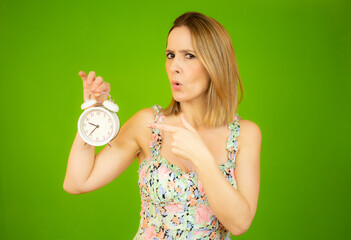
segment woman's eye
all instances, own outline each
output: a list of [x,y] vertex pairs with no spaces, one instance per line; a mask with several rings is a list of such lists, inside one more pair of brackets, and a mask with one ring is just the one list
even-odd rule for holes
[[169,59],[173,58],[175,56],[171,53],[167,53],[169,54],[166,54],[166,57]]
[[186,58],[190,59],[195,58],[195,56],[189,53],[185,55],[188,57]]

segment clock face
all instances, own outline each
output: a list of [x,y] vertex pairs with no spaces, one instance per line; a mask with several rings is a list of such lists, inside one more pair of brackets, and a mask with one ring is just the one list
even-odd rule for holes
[[114,127],[113,120],[110,114],[108,114],[100,108],[95,109],[87,112],[82,118],[81,123],[80,121],[81,127],[81,131],[85,138],[97,143],[102,142],[104,142],[111,137],[114,132]]

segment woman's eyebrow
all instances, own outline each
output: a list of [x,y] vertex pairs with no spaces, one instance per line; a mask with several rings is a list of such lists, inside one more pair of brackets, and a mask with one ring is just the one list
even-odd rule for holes
[[[196,53],[196,51],[189,49],[182,49],[184,50],[179,50],[179,52],[183,53],[188,52],[192,52]],[[167,49],[166,52],[170,52],[173,53],[174,51]]]

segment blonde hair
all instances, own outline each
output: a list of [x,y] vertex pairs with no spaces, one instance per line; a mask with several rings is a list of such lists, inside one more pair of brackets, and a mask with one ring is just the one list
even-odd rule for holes
[[[222,25],[214,19],[197,12],[186,12],[180,16],[174,21],[173,25],[169,31],[168,36],[174,28],[184,26],[188,27],[192,35],[192,42],[199,59],[206,69],[210,77],[209,87],[206,94],[206,110],[203,119],[203,125],[209,127],[217,127],[232,123],[237,112],[237,108],[243,97],[243,88],[231,39],[228,33]],[[181,111],[179,102],[175,101],[173,96],[170,105],[162,111],[165,116],[173,114],[178,115]],[[240,100],[238,102],[238,85],[240,86],[241,94]]]

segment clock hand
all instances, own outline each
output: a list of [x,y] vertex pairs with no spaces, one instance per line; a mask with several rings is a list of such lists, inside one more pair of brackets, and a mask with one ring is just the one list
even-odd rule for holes
[[99,126],[100,125],[96,125],[94,124],[89,122],[89,124],[90,124],[98,128]]
[[95,127],[95,129],[87,136],[90,136],[98,127],[99,126]]

